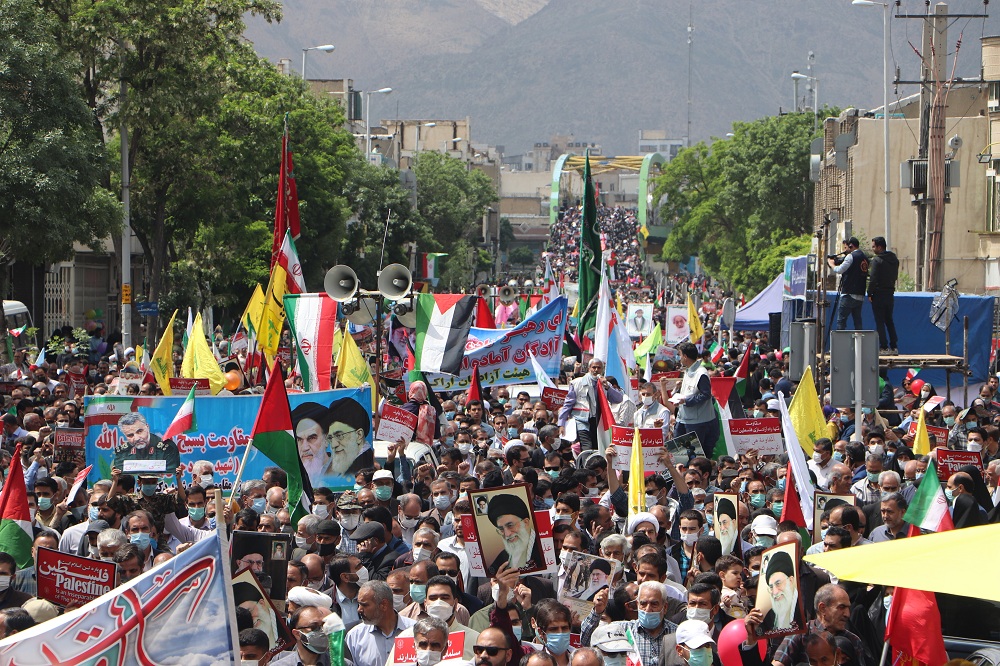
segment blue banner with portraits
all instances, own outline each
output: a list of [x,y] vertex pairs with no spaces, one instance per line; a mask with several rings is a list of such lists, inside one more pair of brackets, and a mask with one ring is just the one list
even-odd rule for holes
[[[186,397],[181,396],[89,396],[85,399],[84,418],[87,465],[94,465],[87,481],[110,479],[114,468],[133,474],[143,472],[162,477],[163,484],[171,487],[177,466],[183,466],[185,483],[190,481],[195,462],[206,461],[213,465],[215,484],[226,491],[230,490],[242,464],[261,402],[262,395],[245,396],[207,396],[194,398],[195,429],[170,440],[161,439]],[[370,387],[289,394],[293,428],[300,457],[314,488],[344,489],[353,487],[355,472],[374,465]],[[265,469],[275,464],[256,449],[251,449],[241,480],[260,479]]]

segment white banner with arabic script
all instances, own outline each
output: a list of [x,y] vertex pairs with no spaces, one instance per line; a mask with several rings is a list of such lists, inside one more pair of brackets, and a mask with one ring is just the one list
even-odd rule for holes
[[438,391],[453,391],[466,389],[470,385],[472,368],[477,366],[482,386],[499,386],[532,383],[536,380],[528,352],[532,353],[544,371],[552,378],[559,374],[567,314],[567,298],[561,297],[552,301],[515,327],[508,329],[491,329],[471,328],[460,375],[428,374],[431,389]]

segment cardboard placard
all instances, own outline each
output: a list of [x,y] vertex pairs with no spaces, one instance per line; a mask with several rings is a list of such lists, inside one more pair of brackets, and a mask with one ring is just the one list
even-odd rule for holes
[[122,471],[126,473],[140,473],[163,474],[167,474],[166,464],[166,460],[146,460],[128,459],[123,461],[123,467]]
[[86,377],[84,373],[80,373],[68,372],[66,376],[65,382],[68,388],[69,397],[74,399],[77,394],[86,395],[86,390],[87,386],[86,381]]
[[195,396],[211,396],[211,387],[208,378],[183,378],[171,377],[168,381],[172,394],[178,396],[186,396],[190,391],[192,387],[195,387]]
[[[408,637],[396,637],[394,645],[393,664],[416,664],[415,636]],[[449,632],[447,648],[442,656],[442,660],[462,658],[465,650],[465,632],[461,631]]]
[[378,428],[374,439],[392,442],[396,442],[401,438],[408,442],[412,439],[417,426],[418,416],[398,407],[388,404],[383,405]]
[[981,455],[979,452],[942,449],[937,449],[937,472],[939,480],[943,482],[947,482],[948,478],[959,471],[961,467],[968,465],[974,465],[982,475],[984,468]]
[[287,591],[287,562],[290,558],[292,547],[292,535],[280,533],[254,532],[237,530],[232,534],[231,566],[233,571],[240,571],[250,567],[260,583],[260,587],[277,606],[284,608]]
[[664,442],[663,446],[670,454],[675,464],[687,465],[690,459],[697,456],[704,455],[700,440],[696,432],[691,431],[680,436]]
[[[639,431],[645,469],[648,472],[659,472],[666,471],[666,466],[660,459],[659,455],[664,445],[663,433],[661,428],[640,428]],[[629,471],[634,437],[634,428],[623,426],[612,426],[611,433],[611,442],[616,448],[616,457],[614,461],[613,470]]]
[[83,428],[75,428],[57,427],[54,432],[54,443],[53,458],[55,463],[64,462],[74,462],[77,457],[85,457],[85,440]]
[[472,508],[472,532],[465,532],[466,521],[463,521],[463,535],[468,545],[470,533],[475,535],[472,540],[477,541],[486,576],[493,576],[501,565],[505,563],[517,568],[521,574],[533,573],[546,570],[546,565],[539,530],[528,495],[527,484],[516,484],[500,488],[469,492],[469,497]]
[[291,347],[281,346],[277,348],[276,359],[281,363],[283,367],[291,367],[293,358]]
[[553,411],[557,411],[563,406],[569,389],[558,389],[549,387],[545,387],[542,391],[540,398],[548,410]]
[[117,565],[113,562],[105,562],[75,555],[39,546],[37,550],[36,566],[37,596],[60,606],[82,606],[98,597],[108,593],[116,586]]
[[924,411],[929,414],[934,408],[938,406],[945,401],[945,396],[932,396],[924,403],[923,408]]
[[734,554],[741,555],[739,534],[738,517],[739,495],[735,493],[716,493],[714,497],[714,525],[715,535],[722,545],[722,555]]
[[621,564],[615,560],[577,551],[563,554],[562,563],[565,574],[562,578],[562,584],[558,591],[558,600],[582,617],[586,617],[594,608],[594,597],[602,590],[609,590],[612,583],[618,575]]
[[[926,427],[929,435],[933,435],[936,440],[936,444],[940,446],[947,446],[949,433],[949,429],[945,427],[940,427],[927,425]],[[911,438],[916,436],[918,422],[914,421],[911,421],[907,433]]]
[[763,552],[760,578],[755,608],[761,610],[764,617],[756,632],[758,638],[772,638],[807,632],[799,579],[799,544],[795,542],[787,542],[773,547]]
[[784,452],[784,446],[782,441],[781,420],[777,418],[747,418],[745,419],[731,419],[726,422],[733,445],[737,453],[744,456],[749,450],[757,450],[760,455],[778,455]]
[[266,661],[294,645],[295,640],[283,617],[285,606],[284,601],[279,605],[275,604],[264,589],[261,579],[249,568],[245,568],[233,575],[232,581],[234,600],[237,606],[249,610],[254,620],[253,628],[263,631],[272,647],[265,655]]
[[660,379],[668,379],[668,380],[681,378],[681,373],[678,371],[670,371],[668,372],[652,373],[650,382],[658,386]]
[[840,504],[856,505],[856,497],[852,494],[840,494],[818,491],[814,495],[813,543],[822,543],[821,515],[829,508],[831,509]]

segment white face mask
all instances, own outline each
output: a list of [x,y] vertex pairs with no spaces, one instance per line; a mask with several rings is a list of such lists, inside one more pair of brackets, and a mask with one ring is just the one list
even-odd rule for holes
[[357,585],[360,585],[369,581],[370,579],[369,573],[366,567],[362,566],[355,573],[358,577]]
[[313,514],[322,519],[326,519],[329,515],[329,511],[327,505],[318,504],[313,506]]
[[707,623],[711,620],[710,610],[706,609],[688,607],[686,610],[686,616],[688,620],[698,620]]
[[401,595],[393,594],[393,607],[397,612],[401,610],[406,606],[405,599],[405,595]]
[[690,534],[682,534],[681,538],[684,544],[690,547],[694,546],[697,542],[699,535],[698,533],[692,533]]
[[971,452],[981,452],[983,447],[982,442],[978,442],[968,441],[967,444],[967,450]]
[[431,550],[421,547],[414,547],[412,551],[413,555],[413,559],[414,563],[424,561],[429,559],[431,554]]
[[627,666],[627,659],[626,655],[618,653],[620,654],[608,655],[604,655],[604,666]]
[[420,518],[408,518],[404,516],[400,515],[398,521],[403,529],[414,529],[419,522]]
[[[491,584],[491,593],[494,603],[497,603],[499,599],[499,584]],[[508,589],[507,600],[508,605],[514,598],[514,594],[512,589]]]
[[416,660],[417,666],[433,666],[442,661],[442,652],[438,651],[421,650],[417,649],[416,652]]
[[342,516],[341,523],[344,528],[349,531],[356,529],[360,521],[360,514],[343,514]]
[[425,602],[425,610],[431,617],[435,617],[443,621],[449,620],[452,616],[454,612],[454,608],[448,602],[441,600]]
[[203,486],[213,485],[214,481],[214,475],[201,475],[200,480]]
[[642,402],[643,406],[648,407],[652,405],[653,403],[653,396],[648,396],[644,395],[643,397],[642,395]]
[[815,451],[812,456],[812,459],[815,463],[820,464],[822,463],[823,459],[822,453],[818,451]]
[[0,592],[5,591],[10,587],[11,581],[13,577],[8,575],[0,575]]
[[295,535],[295,542],[297,547],[303,549],[308,548],[308,542],[306,537],[298,536],[300,535]]
[[647,510],[658,503],[658,498],[654,495],[646,494],[645,497],[646,506]]

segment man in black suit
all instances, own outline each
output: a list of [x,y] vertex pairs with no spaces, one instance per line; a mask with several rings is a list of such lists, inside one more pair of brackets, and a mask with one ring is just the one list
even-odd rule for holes
[[358,527],[352,536],[358,545],[358,553],[363,565],[367,568],[371,580],[385,580],[388,574],[392,569],[397,556],[396,552],[387,546],[384,526],[377,522],[365,522]]

